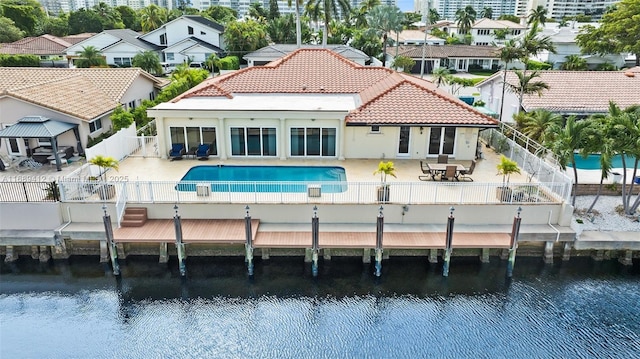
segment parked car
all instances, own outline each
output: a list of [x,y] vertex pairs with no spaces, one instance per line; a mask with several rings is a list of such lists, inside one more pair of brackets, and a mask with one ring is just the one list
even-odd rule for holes
[[175,64],[163,62],[161,63],[162,71],[163,75],[170,75],[176,68],[176,64]]
[[204,63],[202,62],[191,62],[189,65],[190,68],[193,68],[206,69],[206,67]]

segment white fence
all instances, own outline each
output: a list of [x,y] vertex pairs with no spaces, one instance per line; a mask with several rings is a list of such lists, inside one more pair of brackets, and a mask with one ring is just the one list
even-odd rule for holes
[[59,182],[62,202],[118,202],[120,207],[127,203],[329,203],[352,204],[391,203],[414,204],[476,204],[499,203],[559,203],[570,194],[570,184],[557,182],[549,183],[512,183],[505,190],[502,183],[453,182],[449,183],[427,182],[392,182],[386,190],[377,182],[218,182],[190,181],[172,182],[148,181],[108,182],[116,189],[111,198],[100,197],[100,189],[105,183],[68,180]]
[[119,161],[130,155],[130,154],[136,150],[137,146],[136,142],[130,139],[136,137],[136,128],[134,122],[129,128],[121,129],[116,133],[99,143],[85,150],[87,161],[98,155],[113,157]]
[[[519,166],[527,172],[530,180],[535,178],[537,182],[544,183],[555,183],[549,188],[561,188],[570,187],[573,183],[573,179],[564,173],[559,167],[555,158],[548,151],[545,147],[533,141],[513,128],[505,124],[501,124],[501,132],[493,129],[486,130],[480,133],[483,140],[498,152],[517,162]],[[556,192],[557,195],[563,195],[565,200],[568,201],[570,197],[570,191],[566,192]],[[520,146],[521,142],[525,146]]]

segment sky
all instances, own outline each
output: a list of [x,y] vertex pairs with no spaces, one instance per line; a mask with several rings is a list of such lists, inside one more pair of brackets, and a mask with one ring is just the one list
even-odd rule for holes
[[397,0],[397,6],[399,7],[401,11],[405,12],[410,11],[412,12],[414,9],[414,0]]

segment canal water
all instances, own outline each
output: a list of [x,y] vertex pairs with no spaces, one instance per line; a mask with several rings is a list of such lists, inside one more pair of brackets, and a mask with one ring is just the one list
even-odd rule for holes
[[181,280],[176,261],[158,265],[157,258],[130,257],[121,265],[122,277],[117,279],[95,257],[82,257],[43,265],[29,258],[22,258],[15,264],[2,264],[0,288],[0,358],[250,358],[638,358],[640,354],[640,262],[626,268],[615,261],[596,262],[588,258],[573,258],[568,262],[544,265],[539,258],[518,258],[512,280],[505,279],[506,262],[493,257],[490,264],[480,264],[477,258],[453,258],[448,279],[441,276],[442,264],[428,264],[425,258],[392,258],[384,263],[382,278],[372,276],[373,268],[356,258],[337,258],[321,264],[318,278],[313,279],[309,266],[299,258],[273,258],[268,261],[257,260],[254,279],[248,279],[242,258],[188,258],[188,280]]

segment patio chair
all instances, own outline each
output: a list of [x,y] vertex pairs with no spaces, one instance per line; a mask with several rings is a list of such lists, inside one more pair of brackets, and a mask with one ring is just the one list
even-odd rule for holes
[[462,180],[468,181],[472,181],[474,180],[470,177],[467,177],[472,174],[473,174],[476,164],[477,161],[476,160],[472,160],[470,167],[467,169],[459,171],[459,176],[462,176]]
[[437,163],[444,164],[448,163],[448,155],[444,154],[439,154],[441,155],[438,155]]
[[183,159],[182,158],[185,153],[185,145],[182,143],[175,143],[177,144],[173,144],[171,150],[169,154],[169,159],[173,160]]
[[450,165],[446,167],[445,173],[442,176],[441,180],[449,180],[454,179],[457,181],[459,180],[458,177],[457,165]]
[[11,166],[15,171],[20,172],[27,170],[35,170],[41,168],[42,164],[29,157],[20,156],[12,160]]
[[210,145],[208,144],[202,144],[198,146],[196,153],[196,158],[200,160],[207,160],[209,156],[210,152]]
[[423,174],[423,175],[418,176],[419,180],[425,181],[431,179],[431,180],[435,180],[436,173],[430,166],[428,162],[424,161],[420,161],[421,170]]

